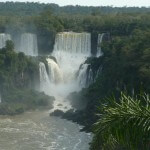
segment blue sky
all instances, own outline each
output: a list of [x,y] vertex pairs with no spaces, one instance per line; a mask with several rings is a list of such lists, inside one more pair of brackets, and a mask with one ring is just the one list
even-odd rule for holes
[[[77,5],[92,6],[109,6],[107,5],[112,6],[141,6],[139,7],[144,6],[149,7],[150,5],[150,0],[10,0],[13,1],[18,1],[22,2],[26,1],[31,2],[35,1],[33,2],[49,3],[55,3],[61,5],[59,6],[70,5]],[[8,0],[0,0],[0,2],[5,2]]]

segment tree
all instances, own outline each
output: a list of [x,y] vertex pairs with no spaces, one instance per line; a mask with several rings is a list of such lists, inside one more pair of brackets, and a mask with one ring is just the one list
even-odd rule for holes
[[14,49],[14,44],[11,40],[7,40],[6,43],[6,47],[5,45],[6,50],[11,51],[15,50]]
[[91,145],[91,150],[101,150],[99,149],[108,150],[115,150],[118,148],[122,148],[128,150],[149,150],[150,146],[150,99],[148,95],[140,96],[140,100],[139,98],[133,98],[124,94],[123,93],[121,97],[119,100],[119,104],[115,98],[113,98],[107,99],[107,104],[104,104],[101,109],[101,107],[99,107],[100,112],[99,115],[100,119],[94,124],[94,131],[95,135],[93,139],[93,141]]

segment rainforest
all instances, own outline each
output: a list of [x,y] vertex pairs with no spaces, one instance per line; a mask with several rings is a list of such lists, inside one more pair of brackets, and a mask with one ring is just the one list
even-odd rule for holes
[[150,43],[150,9],[147,7],[121,7],[101,6],[97,7],[91,6],[60,6],[56,4],[52,4],[21,2],[0,2],[0,149],[5,150],[99,150],[150,150]]

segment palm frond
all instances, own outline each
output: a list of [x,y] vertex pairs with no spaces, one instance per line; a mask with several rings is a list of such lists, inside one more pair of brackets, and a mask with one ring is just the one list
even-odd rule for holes
[[110,98],[107,100],[112,102],[107,104],[106,104],[101,107],[100,112],[100,118],[94,125],[94,131],[95,135],[93,139],[93,141],[91,145],[91,150],[98,150],[102,149],[107,150],[112,150],[116,149],[121,146],[122,148],[126,148],[128,150],[149,150],[150,148],[150,100],[149,96],[145,94],[138,99],[137,97],[133,98],[122,93],[120,100],[119,99],[120,103],[117,103],[117,100],[114,100],[114,98]]

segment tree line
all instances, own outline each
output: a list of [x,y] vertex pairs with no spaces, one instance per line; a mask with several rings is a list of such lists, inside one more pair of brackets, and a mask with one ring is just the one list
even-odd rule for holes
[[[53,50],[55,35],[59,32],[65,31],[86,32],[90,32],[92,36],[92,52],[95,52],[97,48],[97,38],[99,33],[109,33],[111,37],[109,41],[103,42],[102,49],[104,55],[98,58],[91,57],[87,62],[91,65],[93,70],[101,66],[102,66],[102,71],[99,75],[95,83],[88,88],[84,89],[79,93],[75,94],[88,102],[86,109],[77,114],[76,119],[78,120],[82,120],[82,123],[86,128],[91,130],[91,127],[94,122],[98,122],[98,125],[95,130],[99,133],[103,133],[99,124],[105,127],[110,124],[104,123],[102,122],[117,116],[111,116],[111,112],[117,113],[120,112],[117,117],[120,117],[121,113],[126,114],[131,114],[130,111],[140,114],[139,113],[138,109],[141,109],[145,112],[149,112],[149,102],[148,97],[146,104],[141,96],[144,93],[150,94],[150,24],[150,19],[149,8],[133,8],[93,7],[70,6],[60,7],[54,4],[50,4],[18,3],[0,3],[0,7],[4,7],[0,11],[0,32],[7,32],[13,34],[19,34],[23,32],[32,32],[37,34],[38,38],[39,50],[41,54],[45,54],[49,53]],[[115,122],[120,127],[120,131],[114,124],[105,130],[104,135],[100,134],[94,134],[100,138],[103,143],[99,143],[99,140],[93,141],[94,145],[91,146],[94,150],[102,148],[113,148],[114,143],[115,145],[114,149],[131,149],[136,150],[149,148],[149,130],[146,132],[140,132],[139,138],[136,139],[143,141],[138,144],[133,141],[134,136],[131,136],[130,143],[125,136],[121,134],[123,125],[130,128],[126,132],[132,128],[137,129],[134,134],[138,136],[139,130],[134,125],[131,119],[130,127],[128,122]],[[14,75],[19,68],[27,70],[32,72],[36,67],[33,62],[22,54],[14,54],[14,52],[5,50],[1,50],[0,59],[1,70],[0,75],[1,82],[5,81],[2,77],[8,76],[7,82],[11,79],[10,75],[11,71]],[[109,96],[113,95],[115,101],[110,104],[104,99]],[[15,62],[19,60],[19,57],[23,57],[22,61],[23,65],[17,64],[17,68]],[[99,113],[104,116],[99,123],[97,113]],[[28,68],[26,64],[27,62],[33,64],[34,68]],[[130,103],[133,108],[129,109],[124,109],[126,106],[130,106]],[[24,8],[18,15],[17,10]],[[104,111],[101,112],[96,108],[98,107]],[[141,129],[144,123],[143,121],[140,125]],[[149,124],[146,125],[146,129],[149,129]],[[13,11],[11,6],[15,6]],[[146,148],[144,147],[143,143],[146,144]],[[9,72],[5,75],[3,75],[7,71]],[[125,95],[120,94],[123,91]],[[135,103],[137,107],[133,107]],[[144,115],[139,118],[146,117],[145,116]],[[124,111],[121,111],[122,107]],[[149,114],[147,115],[149,120]],[[8,87],[7,83],[5,86]],[[148,119],[147,123],[150,122]]]

